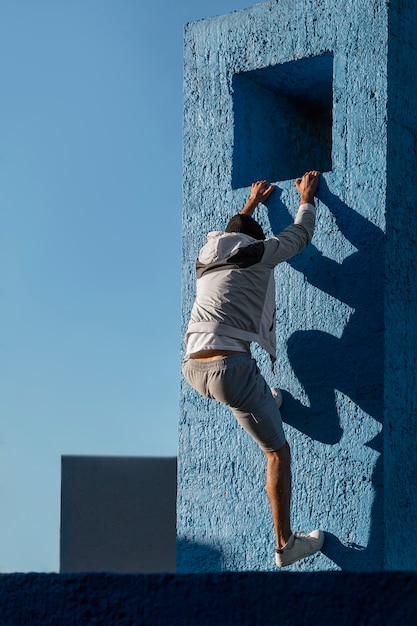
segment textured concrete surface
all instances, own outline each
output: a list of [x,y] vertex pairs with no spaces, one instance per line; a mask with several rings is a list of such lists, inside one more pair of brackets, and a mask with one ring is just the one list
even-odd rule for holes
[[60,563],[60,573],[96,572],[141,573],[176,572],[176,458],[79,456],[62,456]]
[[[296,212],[298,197],[291,179],[311,167],[324,171],[319,193],[317,229],[312,244],[292,262],[276,268],[278,361],[273,375],[267,359],[256,350],[262,370],[270,384],[284,389],[283,417],[293,456],[293,528],[308,531],[318,526],[327,532],[323,553],[291,567],[297,571],[341,570],[360,571],[416,568],[416,542],[408,532],[417,519],[415,485],[416,369],[416,232],[411,223],[416,213],[410,186],[416,153],[415,72],[416,49],[412,34],[417,22],[415,6],[408,0],[319,1],[281,0],[254,6],[250,9],[187,25],[185,32],[184,110],[183,323],[184,331],[194,296],[194,262],[207,230],[221,229],[229,217],[243,206],[251,179],[266,176],[279,188],[257,215],[268,234],[277,233]],[[177,516],[178,537],[177,566],[179,572],[273,570],[273,533],[264,486],[264,458],[226,409],[201,398],[184,382],[182,387]]]
[[343,626],[397,624],[411,626],[416,624],[416,608],[417,586],[416,574],[399,573],[389,574],[347,574],[343,573],[289,574],[283,577],[270,573],[225,573],[182,576],[164,575],[120,575],[98,574],[79,575],[17,574],[0,576],[0,623],[4,626],[89,626],[93,625],[120,626],[230,625],[265,626],[271,624],[311,625],[315,624]]
[[417,482],[417,374],[417,234],[415,226],[417,211],[407,174],[414,171],[417,160],[417,110],[415,104],[417,89],[415,32],[417,24],[417,8],[414,0],[405,0],[391,7],[389,27],[388,86],[388,118],[387,191],[387,229],[385,316],[385,431],[384,440],[385,512],[384,516],[387,538],[395,542],[395,549],[386,552],[386,566],[390,569],[417,568],[417,540],[410,535],[410,529],[417,525],[417,500],[415,486]]

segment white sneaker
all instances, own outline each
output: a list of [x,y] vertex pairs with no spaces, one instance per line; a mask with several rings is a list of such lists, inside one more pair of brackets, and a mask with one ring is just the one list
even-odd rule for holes
[[274,397],[278,407],[279,409],[282,405],[283,401],[283,397],[281,392],[280,389],[273,387],[269,388],[271,389],[272,396]]
[[291,536],[286,545],[283,549],[275,548],[275,562],[278,567],[284,567],[292,564],[297,561],[307,557],[317,552],[322,548],[324,541],[324,533],[319,529],[313,531],[309,534],[305,536],[304,531],[297,531]]

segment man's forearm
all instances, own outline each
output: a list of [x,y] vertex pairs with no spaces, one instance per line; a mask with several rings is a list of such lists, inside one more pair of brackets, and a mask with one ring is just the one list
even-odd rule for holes
[[314,206],[315,206],[315,203],[314,194],[308,193],[302,193],[300,197],[300,205],[303,204],[310,204]]
[[245,214],[251,216],[252,216],[259,203],[256,199],[249,198],[244,206],[240,212],[241,214]]

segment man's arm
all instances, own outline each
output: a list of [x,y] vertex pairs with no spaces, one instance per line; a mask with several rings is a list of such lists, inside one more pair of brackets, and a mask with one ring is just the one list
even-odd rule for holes
[[275,237],[268,239],[265,243],[266,248],[265,250],[264,261],[269,262],[272,266],[289,259],[297,254],[310,242],[314,231],[316,211],[314,197],[318,187],[319,179],[319,172],[315,170],[304,173],[302,178],[296,179],[295,184],[297,189],[300,193],[300,205],[295,218],[294,223],[290,225],[282,231]]
[[245,205],[240,213],[252,216],[252,215],[260,202],[265,202],[269,197],[275,188],[275,185],[271,185],[267,186],[267,180],[262,180],[256,182],[252,184],[251,189],[250,195]]

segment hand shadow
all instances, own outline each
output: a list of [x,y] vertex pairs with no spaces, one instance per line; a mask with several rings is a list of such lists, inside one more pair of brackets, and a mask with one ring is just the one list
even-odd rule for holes
[[[381,424],[383,419],[384,308],[384,260],[385,236],[383,231],[350,207],[330,191],[322,176],[317,197],[328,208],[339,231],[357,249],[340,263],[325,256],[312,244],[288,262],[294,269],[302,273],[310,284],[346,304],[353,310],[340,337],[318,330],[295,331],[287,340],[287,354],[294,372],[308,396],[309,406],[305,406],[287,392],[283,392],[284,401],[282,409],[283,420],[318,441],[332,445],[340,440],[343,433],[340,423],[335,397],[336,390],[340,391],[371,417]],[[343,543],[331,533],[327,533],[323,553],[345,570],[356,571],[371,571],[382,567],[381,533],[379,520],[383,519],[383,503],[381,487],[383,479],[381,433],[370,441],[359,445],[366,445],[380,453],[373,469],[372,480],[375,496],[372,504],[370,533],[367,547]],[[268,205],[270,224],[275,235],[292,220],[280,199],[280,194],[274,193]]]
[[[382,423],[383,339],[383,296],[384,246],[385,240],[383,231],[351,208],[330,191],[325,181],[321,177],[318,198],[328,208],[343,236],[357,249],[340,263],[325,256],[312,243],[300,254],[287,261],[292,267],[303,274],[310,284],[349,306],[353,311],[340,338],[329,333],[317,330],[296,331],[287,339],[287,352],[292,368],[308,396],[309,406],[303,404],[284,391],[283,420],[314,439],[331,445],[339,441],[342,433],[335,402],[335,390],[339,390],[359,406],[362,410],[375,419]],[[280,199],[280,193],[275,192],[268,203],[270,224],[275,236],[292,221],[285,206]]]

